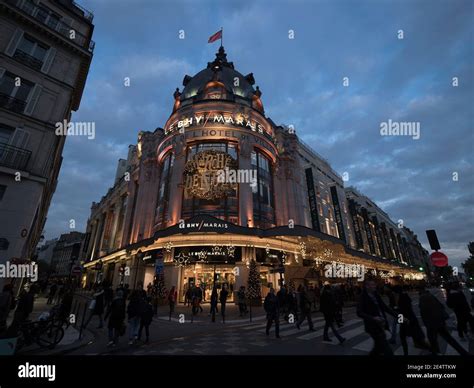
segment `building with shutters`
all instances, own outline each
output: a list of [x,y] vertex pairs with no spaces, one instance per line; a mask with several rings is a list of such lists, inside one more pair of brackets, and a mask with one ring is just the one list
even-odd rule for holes
[[84,237],[84,234],[79,232],[71,232],[66,234],[62,234],[56,243],[53,249],[51,264],[51,277],[56,278],[66,278],[70,276],[73,267],[80,264],[80,252]]
[[[378,274],[388,281],[420,277],[399,251],[394,251],[394,260],[356,246],[356,239],[343,181],[326,160],[301,141],[292,127],[275,124],[265,113],[260,91],[252,73],[244,75],[236,70],[233,63],[228,61],[224,48],[220,47],[214,60],[194,76],[185,75],[182,90],[178,89],[173,93],[174,102],[170,116],[162,128],[138,133],[138,144],[130,146],[127,159],[119,161],[114,185],[99,202],[92,204],[83,251],[84,266],[87,271],[83,279],[83,285],[106,281],[116,286],[126,282],[132,287],[154,284],[162,289],[176,285],[179,291],[179,300],[183,302],[186,289],[200,283],[209,295],[214,285],[219,288],[226,283],[233,292],[247,285],[250,263],[254,260],[260,273],[262,295],[283,282],[296,286],[300,284],[319,285],[327,278],[324,266],[335,263],[351,268],[356,264]],[[356,282],[355,277],[335,278],[348,272],[334,275],[334,282]]]
[[29,260],[34,252],[42,233],[51,199],[55,190],[62,159],[65,136],[55,136],[55,123],[71,120],[71,111],[78,111],[93,53],[94,43],[91,39],[94,27],[92,23],[93,15],[71,0],[1,0],[0,5],[0,238],[7,242],[0,251],[0,263],[10,260]]

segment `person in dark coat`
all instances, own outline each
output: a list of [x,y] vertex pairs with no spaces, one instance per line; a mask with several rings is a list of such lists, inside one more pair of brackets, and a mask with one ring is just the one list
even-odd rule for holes
[[90,308],[90,314],[88,318],[83,327],[86,328],[87,326],[90,322],[93,316],[98,316],[99,318],[99,325],[97,328],[99,329],[103,327],[103,323],[104,301],[104,290],[103,288],[99,286],[96,292],[93,296],[93,300],[91,301],[92,305],[92,308]]
[[276,338],[280,338],[279,333],[279,304],[278,299],[273,288],[270,288],[270,291],[266,297],[264,303],[264,309],[267,316],[266,333],[267,337],[269,335],[269,331],[271,327],[273,322],[275,322],[275,332]]
[[140,325],[141,317],[145,307],[145,300],[143,299],[139,290],[135,290],[131,293],[129,303],[127,309],[129,328],[129,345],[133,345],[134,341],[138,340],[138,333]]
[[124,321],[126,313],[125,310],[125,301],[123,297],[123,290],[117,290],[115,298],[113,299],[109,309],[108,310],[105,319],[109,318],[108,323],[109,341],[108,346],[113,346],[117,344],[120,335],[124,327]]
[[211,293],[210,302],[210,306],[211,308],[210,313],[212,317],[212,322],[215,322],[215,316],[218,311],[218,294],[216,286],[214,286]]
[[13,320],[8,330],[9,335],[16,335],[22,323],[28,320],[29,316],[33,310],[34,304],[34,288],[30,286],[29,290],[24,289],[20,294],[14,316]]
[[288,316],[287,295],[288,294],[286,286],[282,285],[280,289],[277,293],[276,296],[277,296],[280,310],[280,314],[282,314],[285,320],[286,320]]
[[0,334],[7,330],[7,319],[10,312],[14,307],[14,303],[13,286],[12,284],[6,284],[3,288],[2,293],[0,293]]
[[174,287],[173,285],[168,294],[169,312],[169,321],[171,321],[172,316],[174,312],[177,299],[177,291],[175,285]]
[[142,339],[141,338],[143,328],[145,328],[146,339],[146,343],[150,342],[149,341],[149,327],[152,322],[154,313],[153,308],[152,302],[152,298],[150,297],[146,297],[146,303],[143,308],[141,315],[140,328],[138,334],[138,340]]
[[329,283],[326,283],[322,289],[322,293],[320,297],[320,311],[324,314],[325,323],[323,341],[329,342],[333,341],[329,337],[328,332],[330,328],[341,344],[346,340],[338,332],[335,327],[335,316],[338,308],[334,292]]
[[439,346],[437,338],[438,334],[445,339],[447,343],[451,345],[460,355],[470,355],[450,334],[446,326],[446,322],[449,318],[449,315],[446,311],[443,305],[436,297],[423,287],[420,288],[419,304],[420,314],[427,331],[427,336],[431,346],[432,353],[436,354],[440,352]]
[[224,324],[225,322],[225,315],[226,305],[228,294],[227,288],[226,284],[224,284],[220,292],[219,298],[221,305],[221,310],[222,320]]
[[469,336],[468,327],[468,322],[472,331],[474,334],[474,319],[471,314],[471,309],[465,296],[459,286],[457,282],[452,284],[450,289],[447,295],[447,306],[451,308],[454,312],[456,316],[458,333],[460,338],[464,340],[465,335]]
[[243,315],[247,313],[246,297],[245,292],[245,286],[241,286],[238,292],[237,291],[237,295],[239,310],[239,316],[242,317]]
[[107,282],[104,286],[104,310],[106,310],[109,308],[114,296],[114,293],[112,288],[110,284],[108,283]]
[[399,322],[398,318],[402,318],[403,322],[399,323],[400,327],[399,333],[404,355],[408,356],[408,350],[407,337],[412,337],[415,347],[430,350],[430,345],[426,342],[425,335],[413,310],[412,301],[405,288],[398,286],[393,287],[394,297],[394,306],[396,306],[398,315],[397,322]]
[[358,302],[357,309],[357,315],[364,320],[365,331],[371,336],[374,341],[374,346],[369,355],[393,355],[393,351],[388,343],[385,332],[389,328],[386,313],[395,316],[395,312],[386,305],[376,290],[376,282],[372,279],[365,279],[364,288]]
[[304,320],[307,319],[310,331],[314,331],[314,329],[311,314],[311,301],[308,296],[306,286],[300,286],[300,299],[299,297],[300,304],[300,308],[301,314],[299,319],[296,324],[297,328],[300,329],[300,327]]
[[55,299],[56,294],[58,287],[56,283],[54,283],[50,286],[49,293],[47,301],[47,304],[52,304],[54,299]]

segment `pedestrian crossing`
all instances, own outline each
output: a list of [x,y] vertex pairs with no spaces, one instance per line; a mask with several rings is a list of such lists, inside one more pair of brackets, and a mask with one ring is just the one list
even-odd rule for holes
[[[280,337],[304,341],[316,340],[322,344],[330,346],[340,346],[339,342],[329,328],[329,336],[333,342],[323,342],[324,328],[325,322],[323,316],[312,318],[314,331],[308,332],[309,327],[307,321],[303,322],[299,331],[295,323],[280,322]],[[357,317],[346,321],[343,327],[337,329],[339,334],[346,340],[343,346],[347,349],[351,349],[368,354],[373,349],[373,340],[365,331],[363,321]],[[253,333],[260,335],[265,335],[266,330],[263,322],[258,323],[250,323],[240,326],[240,330],[248,334]],[[429,354],[426,350],[420,349],[415,347],[411,337],[407,337],[408,355],[416,355]],[[439,338],[440,349],[443,354],[448,355],[458,355],[458,352],[443,340]],[[455,328],[451,326],[451,334],[462,347],[469,352],[469,342],[460,339]],[[397,331],[397,345],[391,345],[395,355],[400,357],[404,354]],[[275,336],[275,326],[273,324],[270,330],[270,337]],[[420,319],[420,323],[425,333],[426,329]],[[387,330],[387,339],[390,334]]]

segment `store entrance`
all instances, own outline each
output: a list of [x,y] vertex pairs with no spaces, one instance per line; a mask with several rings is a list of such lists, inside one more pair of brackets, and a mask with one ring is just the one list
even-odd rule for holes
[[229,294],[227,301],[229,302],[233,301],[233,295],[235,280],[235,276],[233,272],[233,266],[226,264],[203,264],[197,263],[185,267],[182,273],[182,286],[179,295],[179,302],[184,303],[186,299],[186,292],[191,289],[195,285],[203,289],[203,303],[209,303],[212,290],[215,284],[219,292],[225,283]]

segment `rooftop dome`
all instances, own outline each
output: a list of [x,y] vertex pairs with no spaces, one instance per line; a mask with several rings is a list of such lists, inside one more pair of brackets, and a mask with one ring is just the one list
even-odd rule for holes
[[254,89],[255,80],[252,73],[245,76],[234,69],[233,63],[227,61],[227,55],[222,45],[216,54],[215,60],[208,63],[207,68],[202,70],[192,77],[188,75],[184,77],[183,82],[184,90],[180,93],[175,93],[175,99],[179,98],[179,105],[186,105],[193,102],[201,100],[214,99],[228,100],[243,103],[263,112],[263,107],[260,100],[261,93],[258,86]]

